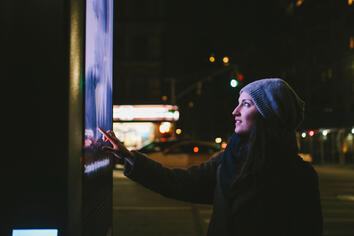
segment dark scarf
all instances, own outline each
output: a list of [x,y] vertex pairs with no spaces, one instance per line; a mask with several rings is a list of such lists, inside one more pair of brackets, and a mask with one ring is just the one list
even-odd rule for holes
[[224,155],[223,160],[221,164],[220,177],[221,187],[225,197],[229,197],[231,196],[230,192],[232,183],[237,179],[246,160],[248,151],[244,141],[240,136],[235,133],[234,132],[231,138],[228,143],[223,155]]

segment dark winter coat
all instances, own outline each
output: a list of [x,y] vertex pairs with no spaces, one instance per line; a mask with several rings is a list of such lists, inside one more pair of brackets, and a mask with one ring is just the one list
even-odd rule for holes
[[298,159],[295,170],[280,177],[276,174],[266,176],[256,183],[251,177],[242,181],[236,181],[232,189],[234,197],[228,202],[224,196],[220,185],[219,174],[223,153],[219,154],[207,162],[191,167],[187,170],[166,168],[138,152],[134,152],[134,165],[125,164],[125,175],[135,181],[150,189],[167,197],[189,202],[203,204],[213,204],[213,211],[208,230],[208,236],[222,236],[226,235],[241,236],[271,235],[276,236],[317,236],[322,235],[322,217],[317,174],[310,164]]

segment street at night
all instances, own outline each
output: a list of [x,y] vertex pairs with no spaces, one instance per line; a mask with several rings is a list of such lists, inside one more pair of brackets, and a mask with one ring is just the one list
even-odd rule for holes
[[[252,235],[293,236],[354,236],[354,0],[281,0],[263,1],[229,0],[210,1],[124,0],[62,0],[54,1],[32,0],[5,0],[1,2],[2,62],[1,79],[4,96],[2,112],[5,141],[1,164],[2,198],[0,236],[248,236]],[[124,163],[127,173],[124,177],[122,166],[114,167],[115,163]]]
[[347,236],[354,235],[354,166],[351,168],[347,168],[332,166],[314,166],[319,175],[321,198],[322,207],[324,223],[324,235],[343,236]]
[[[114,170],[113,219],[113,224],[114,236],[122,235],[139,236],[156,236],[160,235],[179,236],[202,236],[206,235],[207,228],[212,210],[212,206],[187,203],[169,199],[148,190],[130,180],[123,175],[122,169]],[[324,225],[323,236],[354,236],[354,167],[328,166],[314,166],[317,171],[319,176],[321,197]]]

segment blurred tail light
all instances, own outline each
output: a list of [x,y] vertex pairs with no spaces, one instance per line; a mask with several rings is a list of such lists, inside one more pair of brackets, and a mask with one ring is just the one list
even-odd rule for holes
[[221,148],[224,149],[226,148],[227,144],[226,142],[222,142],[221,144]]

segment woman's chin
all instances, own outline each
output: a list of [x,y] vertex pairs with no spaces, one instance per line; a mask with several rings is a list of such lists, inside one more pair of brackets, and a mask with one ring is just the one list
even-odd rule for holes
[[245,132],[245,131],[238,128],[234,128],[236,129],[234,130],[236,134],[241,135],[247,135],[248,133],[249,132]]

